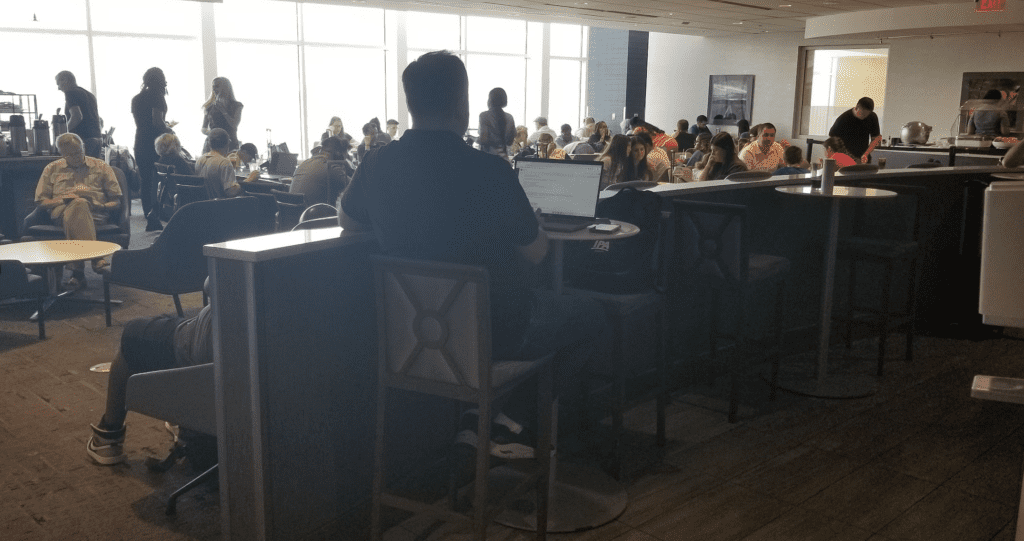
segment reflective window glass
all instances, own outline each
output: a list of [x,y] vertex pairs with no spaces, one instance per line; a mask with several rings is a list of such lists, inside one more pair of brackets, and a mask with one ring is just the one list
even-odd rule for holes
[[557,132],[561,124],[570,124],[574,130],[579,127],[579,123],[582,116],[580,112],[580,97],[581,61],[551,59],[550,64],[550,84],[548,114],[549,125]]
[[[408,12],[406,16],[406,38],[408,48],[423,51],[430,51],[444,49],[456,51],[461,49],[461,40],[460,17],[456,15],[429,13]],[[414,54],[410,51],[409,60],[414,60],[420,54]]]
[[[41,62],[31,55],[7,55],[3,62],[3,71],[8,74],[17,74],[17,77],[4,78],[1,91],[16,94],[32,94],[36,96],[35,104],[29,105],[26,101],[26,107],[35,107],[48,122],[59,107],[64,113],[65,100],[64,93],[57,89],[55,79],[57,72],[65,69],[75,74],[78,84],[89,90],[91,86],[87,40],[84,35],[72,35],[5,32],[4,39],[9,43],[17,43],[19,48],[26,50],[61,50],[66,52],[61,58],[59,65],[49,62]],[[16,98],[0,94],[0,103],[14,103],[18,105]],[[6,121],[7,115],[1,116]],[[4,113],[9,111],[3,107]]]
[[305,3],[301,5],[303,10],[304,39],[309,42],[314,42],[374,46],[384,46],[384,10],[380,9]]
[[200,29],[200,4],[195,2],[183,2],[179,0],[149,0],[142,2],[135,0],[91,0],[89,4],[93,30],[99,31],[170,35],[198,36]]
[[[353,146],[357,145],[362,135],[362,126],[374,117],[380,118],[382,126],[387,120],[385,105],[385,92],[384,53],[380,50],[356,49],[336,47],[318,47],[308,46],[306,50],[306,93],[310,147],[318,144],[332,117],[337,116],[342,119],[345,132],[353,137]],[[345,58],[346,73],[358,74],[360,78],[339,81],[336,71],[317,67],[330,66],[340,58]]]
[[550,25],[550,54],[553,56],[559,56],[582,57],[581,39],[582,33],[582,27],[578,25],[553,24]]
[[490,52],[520,54],[525,54],[525,35],[526,25],[524,21],[479,17],[467,17],[467,31],[466,50],[478,52]]
[[223,3],[214,4],[215,16],[215,31],[218,39],[229,38],[236,38],[260,40],[297,40],[296,3],[266,0],[224,0]]
[[478,128],[479,114],[487,109],[487,100],[489,92],[497,86],[504,89],[509,99],[504,111],[512,115],[517,125],[524,124],[525,104],[525,76],[526,58],[469,54],[466,60],[469,77],[470,127]]
[[[0,28],[18,28],[36,30],[87,30],[85,2],[78,0],[45,0],[23,1],[6,0],[2,4],[2,17],[0,17]],[[10,47],[10,41],[4,44]]]

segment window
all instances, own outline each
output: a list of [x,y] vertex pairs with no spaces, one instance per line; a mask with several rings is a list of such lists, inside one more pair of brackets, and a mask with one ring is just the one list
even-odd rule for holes
[[805,48],[803,56],[803,89],[799,114],[799,134],[804,135],[826,135],[837,117],[848,109],[852,108],[861,97],[871,97],[875,104],[874,110],[882,126],[884,115],[888,48],[859,49],[841,48],[837,49]]

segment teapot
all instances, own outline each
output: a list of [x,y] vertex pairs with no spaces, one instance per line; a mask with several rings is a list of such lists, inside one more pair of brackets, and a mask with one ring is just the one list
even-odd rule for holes
[[906,144],[918,144],[922,145],[927,144],[932,128],[931,126],[919,121],[912,121],[903,125],[901,131],[901,139]]

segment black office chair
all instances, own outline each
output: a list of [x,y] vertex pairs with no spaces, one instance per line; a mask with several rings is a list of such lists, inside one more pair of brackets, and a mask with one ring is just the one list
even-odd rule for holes
[[[909,363],[913,358],[913,342],[915,331],[917,270],[921,252],[918,240],[920,227],[920,207],[928,192],[924,187],[872,182],[857,183],[857,187],[881,189],[896,192],[896,198],[885,198],[870,202],[870,209],[862,198],[854,202],[852,236],[838,239],[837,259],[850,261],[850,269],[845,310],[832,320],[845,326],[845,340],[847,348],[852,347],[852,326],[859,325],[871,326],[878,332],[877,375],[883,376],[888,334],[892,331],[904,329],[906,343],[905,358]],[[857,302],[858,269],[864,270],[861,264],[873,264],[883,267],[882,277],[869,280],[869,290],[880,293],[876,306]],[[891,306],[897,281],[896,277],[899,264],[905,268],[906,278],[905,300],[902,309],[895,309]]]
[[202,291],[208,273],[207,260],[202,250],[205,245],[254,236],[258,233],[256,222],[257,202],[252,196],[195,202],[185,206],[177,211],[151,246],[142,249],[117,251],[111,257],[110,272],[104,275],[104,296],[107,327],[111,326],[110,285],[115,284],[172,296],[179,317],[184,317],[179,294]]
[[[757,291],[774,288],[775,294],[773,323],[776,346],[768,353],[773,362],[770,383],[770,399],[775,398],[782,345],[782,328],[785,282],[792,263],[785,257],[750,253],[747,208],[741,205],[697,202],[677,200],[673,202],[674,237],[673,246],[674,252],[668,280],[669,294],[675,306],[684,306],[689,297],[705,290],[710,292],[709,325],[710,361],[716,365],[719,338],[730,333],[737,343],[736,363],[728,367],[731,378],[730,401],[728,419],[731,424],[737,421],[739,377],[747,372],[750,365],[744,356],[757,353],[749,346],[752,337],[748,323],[749,298]],[[734,312],[733,318],[722,318],[726,311]],[[722,327],[731,328],[732,333],[722,332]]]
[[309,220],[332,217],[337,218],[338,214],[337,208],[331,205],[323,203],[317,203],[304,210],[300,217],[300,223]]
[[[125,176],[119,168],[113,168],[122,193],[119,207],[110,211],[108,223],[96,227],[96,240],[114,242],[127,249],[129,245],[131,236],[130,223],[130,190]],[[38,207],[24,219],[23,229],[26,233],[21,240],[26,241],[51,240],[62,240],[66,238],[64,228],[54,225],[47,210]]]
[[757,170],[752,171],[743,171],[730,174],[724,180],[743,182],[765,180],[771,177],[773,173],[771,171]]
[[279,190],[272,190],[271,192],[278,202],[278,231],[289,231],[299,223],[302,213],[306,210],[307,206],[304,194],[290,193]]
[[173,202],[173,207],[172,214],[185,205],[199,201],[204,201],[210,199],[205,183],[207,182],[204,177],[193,175],[184,175],[168,173],[166,177],[167,186],[166,190],[171,192],[171,199]]
[[45,339],[45,313],[43,305],[48,293],[47,278],[28,273],[26,268],[20,261],[12,260],[0,260],[0,300],[13,298],[34,297],[37,302],[38,323],[39,339]]

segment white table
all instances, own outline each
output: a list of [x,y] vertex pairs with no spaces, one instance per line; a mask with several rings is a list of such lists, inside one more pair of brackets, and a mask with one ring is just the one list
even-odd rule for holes
[[807,198],[823,198],[832,200],[824,261],[824,269],[817,368],[814,378],[780,378],[779,387],[795,393],[822,398],[857,398],[872,395],[876,390],[876,381],[872,378],[852,376],[830,377],[828,373],[829,346],[832,314],[835,265],[838,240],[840,205],[843,199],[861,199],[895,197],[895,192],[879,189],[835,186],[830,193],[810,186],[783,186],[775,188],[778,192]]
[[[48,240],[10,244],[0,247],[0,259],[18,260],[27,266],[41,266],[46,268],[49,294],[43,305],[43,312],[47,311],[55,302],[62,299],[79,302],[102,304],[102,300],[70,298],[76,291],[58,291],[62,267],[69,263],[90,261],[108,256],[122,248],[118,244],[105,241],[75,240]],[[37,312],[30,319],[34,321],[39,317]],[[118,305],[122,301],[110,301]]]

